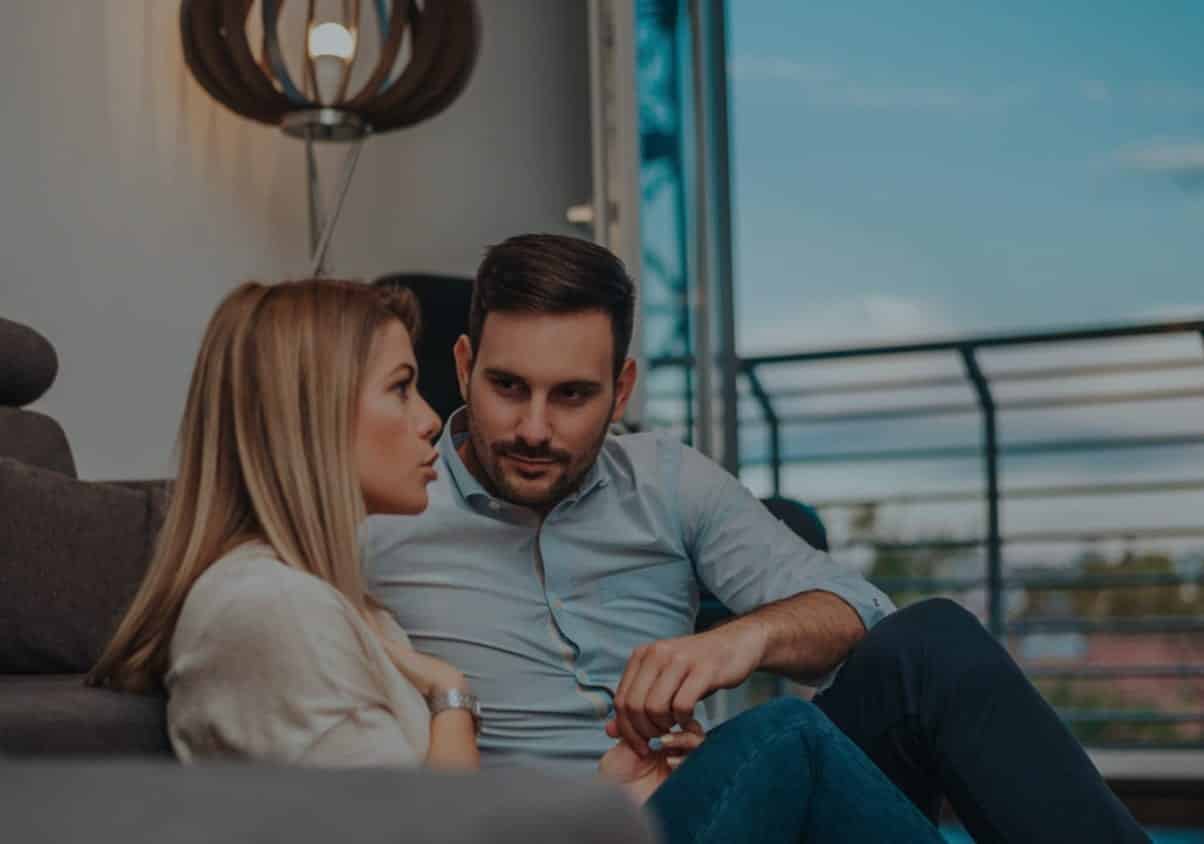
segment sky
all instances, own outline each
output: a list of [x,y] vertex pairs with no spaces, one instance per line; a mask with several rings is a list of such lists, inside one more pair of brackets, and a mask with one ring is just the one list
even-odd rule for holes
[[1204,311],[1204,10],[1197,2],[919,3],[815,3],[786,0],[732,0],[729,5],[729,72],[739,340],[743,351],[904,339],[931,333],[960,333],[1114,322]]
[[[728,37],[738,347],[743,354],[1017,330],[1025,331],[1204,315],[1204,8],[1197,2],[1134,3],[1109,0],[1012,3],[815,3],[796,0],[729,0]],[[1004,509],[1004,531],[1091,527],[1198,525],[1204,494],[1012,501]],[[1010,441],[1204,431],[1204,401],[1187,401],[1002,415],[1002,437]],[[982,481],[978,461],[808,466],[788,470],[787,492],[806,499],[929,489],[972,489]],[[1003,485],[1204,478],[1204,448],[1004,461]],[[972,416],[885,425],[865,423],[793,428],[786,450],[815,453],[874,446],[975,444],[980,420]],[[985,356],[988,369],[1201,355],[1199,336],[1149,342],[1119,343]],[[965,536],[982,531],[982,500],[968,497],[963,504],[883,513],[889,534]],[[999,387],[1004,398],[1108,390],[1204,387],[1200,371]],[[835,382],[893,374],[958,373],[957,359],[926,359],[767,373],[771,384]],[[950,390],[855,398],[798,400],[792,409],[813,412],[872,405],[974,400],[968,386]],[[1073,547],[1013,547],[1008,559],[1051,562],[1069,560]],[[754,467],[741,475],[755,491],[767,492],[767,474]],[[743,454],[764,453],[757,431],[745,428]]]

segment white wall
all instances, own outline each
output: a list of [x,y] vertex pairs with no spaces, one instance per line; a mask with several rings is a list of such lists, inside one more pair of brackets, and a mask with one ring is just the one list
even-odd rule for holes
[[[302,145],[271,128],[240,119],[211,101],[188,74],[179,51],[176,3],[168,0],[42,0],[6,4],[0,41],[0,315],[32,325],[54,341],[60,355],[60,379],[36,408],[59,419],[68,433],[82,478],[161,477],[171,472],[171,447],[197,343],[208,315],[226,290],[245,278],[271,279],[305,272],[308,245]],[[393,270],[427,270],[471,274],[485,246],[521,231],[573,231],[563,221],[566,206],[590,199],[587,29],[584,0],[479,0],[483,23],[483,52],[468,89],[447,112],[418,127],[369,140],[331,251],[331,268],[340,275],[372,276]],[[323,150],[323,175],[332,185],[342,149]]]

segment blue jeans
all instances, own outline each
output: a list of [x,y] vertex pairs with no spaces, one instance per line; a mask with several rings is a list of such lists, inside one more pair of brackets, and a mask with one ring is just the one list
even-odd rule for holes
[[648,808],[660,823],[666,844],[739,843],[743,842],[827,844],[831,842],[944,842],[934,826],[816,706],[799,699],[783,698],[749,710],[716,728],[649,800]]
[[900,609],[877,624],[851,653],[832,686],[815,699],[816,705],[929,817],[936,818],[945,797],[978,844],[1137,844],[1151,840],[1103,780],[1082,748],[999,642],[966,610],[948,599],[931,599]]

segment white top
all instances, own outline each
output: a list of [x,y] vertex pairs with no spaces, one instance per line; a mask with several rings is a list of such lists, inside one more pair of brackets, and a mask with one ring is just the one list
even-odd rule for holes
[[[170,645],[169,669],[166,675],[168,734],[175,753],[182,762],[237,756],[279,763],[321,766],[418,766],[426,756],[430,739],[430,712],[423,698],[392,664],[373,631],[347,599],[323,580],[285,565],[265,543],[247,543],[235,549],[211,565],[189,591]],[[381,615],[389,632],[408,646],[408,637],[386,613]]]

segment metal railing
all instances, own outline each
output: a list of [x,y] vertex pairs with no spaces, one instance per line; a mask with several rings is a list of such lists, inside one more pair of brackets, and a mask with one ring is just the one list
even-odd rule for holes
[[[861,464],[899,461],[980,460],[983,480],[981,488],[915,493],[902,492],[807,501],[824,512],[894,504],[938,504],[980,499],[985,507],[985,530],[979,537],[896,542],[854,537],[843,546],[868,546],[876,552],[896,552],[983,549],[986,570],[978,577],[878,577],[874,582],[886,591],[960,594],[983,589],[986,599],[986,625],[998,637],[1021,637],[1037,633],[1204,634],[1204,618],[1198,615],[1083,618],[1070,615],[1006,620],[1005,597],[1008,590],[1075,591],[1204,585],[1204,573],[1132,572],[1121,575],[1069,573],[1005,574],[1005,548],[1029,544],[1086,543],[1113,540],[1204,540],[1204,512],[1192,524],[1083,530],[1071,529],[1004,532],[999,514],[1003,500],[1040,500],[1084,496],[1120,496],[1204,492],[1204,466],[1199,479],[1089,484],[1063,483],[1002,488],[1000,463],[1011,457],[1115,452],[1133,449],[1184,449],[1204,444],[1204,428],[1172,433],[1003,440],[998,429],[1000,413],[1204,399],[1204,386],[1113,391],[1002,399],[997,388],[1002,384],[1065,383],[1082,378],[1204,372],[1204,354],[1069,365],[1028,366],[989,373],[981,366],[984,352],[1007,349],[1039,349],[1111,340],[1192,336],[1204,342],[1204,320],[1101,327],[1077,330],[1005,334],[744,357],[738,367],[748,390],[741,395],[756,411],[741,416],[741,428],[764,428],[765,452],[740,459],[741,467],[767,467],[773,495],[783,494],[783,469],[804,464]],[[806,425],[929,419],[972,414],[979,416],[979,442],[933,446],[898,446],[832,450],[790,451],[788,432]],[[955,356],[961,374],[925,374],[772,387],[773,374],[853,361],[894,361],[919,356]],[[1031,667],[1028,674],[1036,680],[1110,681],[1120,678],[1204,678],[1204,648],[1197,644],[1192,654],[1201,663],[1165,666],[1085,667]],[[884,406],[781,412],[782,402],[960,387],[971,390],[973,402],[922,401]],[[1064,708],[1061,713],[1071,723],[1117,721],[1164,724],[1201,723],[1199,746],[1204,747],[1204,694],[1196,711],[1140,712]],[[689,357],[651,360],[651,368],[691,366]]]

